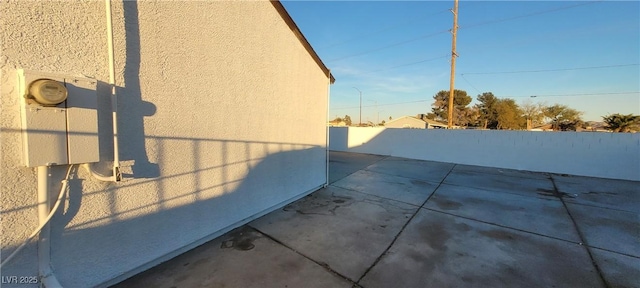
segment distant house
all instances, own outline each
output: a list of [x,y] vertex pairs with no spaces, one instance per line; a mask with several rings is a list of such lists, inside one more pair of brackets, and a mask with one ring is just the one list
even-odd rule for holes
[[437,121],[425,118],[422,113],[417,116],[419,117],[409,116],[404,116],[393,120],[384,124],[386,128],[401,128],[424,129],[446,129],[448,124],[441,123]]
[[340,121],[336,120],[332,120],[327,123],[328,126],[335,127],[342,127],[347,126],[346,122],[341,120]]
[[553,131],[553,125],[551,124],[543,124],[541,125],[535,126],[528,131]]

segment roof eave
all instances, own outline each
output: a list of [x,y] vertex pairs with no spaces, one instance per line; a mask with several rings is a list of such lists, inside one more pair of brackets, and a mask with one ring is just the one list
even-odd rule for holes
[[330,80],[331,85],[335,82],[335,79],[330,71],[322,61],[306,38],[304,36],[300,30],[282,4],[279,0],[270,0],[271,3],[286,23],[302,44],[324,73]]

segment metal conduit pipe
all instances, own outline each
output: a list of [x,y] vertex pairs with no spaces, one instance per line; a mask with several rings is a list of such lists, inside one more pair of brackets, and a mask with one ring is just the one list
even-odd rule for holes
[[[62,182],[62,186],[58,195],[56,203],[47,215],[45,212],[50,206],[48,195],[49,181],[48,176],[49,178],[48,166],[38,167],[38,190],[37,194],[38,202],[39,226],[29,235],[25,241],[0,263],[0,270],[16,256],[35,236],[39,235],[43,235],[44,239],[48,241],[49,237],[49,232],[42,234],[40,233],[47,225],[55,213],[62,201],[67,185],[72,166],[68,167],[67,173],[65,178]],[[44,253],[48,248],[48,244],[38,248],[39,253]],[[42,263],[46,264],[48,263],[47,258],[49,254],[42,254],[43,259]]]
[[[61,197],[59,197],[54,209],[51,209],[51,203],[49,195],[49,188],[50,166],[37,166],[38,182],[38,217],[39,225],[42,227],[39,233],[38,250],[38,267],[41,286],[47,288],[62,287],[54,274],[51,264],[50,235],[50,226],[49,222],[61,201]],[[66,183],[63,183],[63,190],[66,188]],[[61,191],[59,195],[63,195],[64,191]],[[72,170],[70,166],[68,171]],[[67,181],[66,177],[64,181]]]
[[110,182],[116,182],[121,181],[118,135],[117,114],[117,100],[115,80],[115,65],[113,41],[113,32],[112,15],[111,0],[105,0],[106,25],[107,35],[107,40],[109,64],[109,80],[112,116],[113,136],[113,160],[112,175],[108,176],[100,174],[93,169],[92,163],[87,163],[80,165],[89,172],[92,177],[101,181]]
[[[38,215],[39,227],[27,238],[28,239],[0,264],[0,268],[10,261],[19,251],[23,249],[26,245],[36,234],[39,235],[38,245],[38,268],[42,287],[51,288],[62,287],[55,275],[51,266],[50,226],[49,222],[52,218],[60,204],[67,186],[67,182],[72,168],[72,164],[68,169],[60,192],[55,204],[52,208],[49,196],[50,192],[49,188],[50,184],[50,166],[41,166],[37,167],[38,182],[38,190],[37,194],[38,206]],[[109,81],[111,93],[114,153],[113,173],[112,176],[104,176],[99,174],[94,171],[89,163],[81,165],[90,172],[92,176],[101,181],[121,181],[118,138],[117,113],[117,101],[115,79],[115,64],[113,42],[113,31],[111,1],[105,0],[105,4],[107,27],[109,66]]]
[[[121,180],[120,165],[119,152],[118,135],[117,112],[118,109],[117,104],[116,85],[115,76],[115,64],[114,49],[113,32],[112,13],[111,0],[105,0],[107,39],[109,63],[109,83],[111,90],[112,117],[113,133],[113,150],[114,156],[112,173],[114,174],[106,180],[116,182]],[[95,178],[96,173],[92,170],[90,165],[85,166]]]

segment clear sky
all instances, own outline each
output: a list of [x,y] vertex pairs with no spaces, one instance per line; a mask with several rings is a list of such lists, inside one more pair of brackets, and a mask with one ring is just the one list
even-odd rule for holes
[[[519,103],[525,101],[563,104],[583,112],[583,119],[587,121],[602,121],[601,117],[610,113],[640,114],[640,1],[470,1],[460,0],[459,5],[459,26],[457,42],[456,89],[466,90],[474,99],[482,92],[492,92],[499,98],[513,98]],[[451,34],[453,1],[286,1],[282,2],[298,26],[338,81],[331,87],[330,117],[350,115],[355,124],[359,121],[359,94],[355,87],[362,91],[362,122],[372,121],[430,112],[434,96],[439,90],[449,90],[451,43]]]

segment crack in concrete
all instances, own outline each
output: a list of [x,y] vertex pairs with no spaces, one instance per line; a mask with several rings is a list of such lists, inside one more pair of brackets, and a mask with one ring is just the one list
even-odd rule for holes
[[435,194],[439,187],[443,184],[445,180],[450,174],[453,170],[457,164],[454,164],[450,169],[446,175],[440,182],[438,185],[422,204],[412,215],[402,227],[398,233],[395,236],[391,242],[381,254],[379,255],[371,266],[367,268],[363,274],[356,282],[358,285],[364,278],[382,259],[389,251],[391,247],[395,244],[399,237],[409,224],[415,217],[420,210],[431,198]]
[[549,179],[552,183],[554,188],[554,193],[557,198],[559,198],[571,220],[576,231],[577,231],[579,238],[581,242],[580,245],[584,247],[599,277],[603,283],[606,288],[611,287],[605,277],[599,266],[596,262],[591,251],[590,247],[585,238],[582,232],[579,228],[576,221],[564,200],[564,194],[567,194],[559,191],[556,184],[554,179],[550,175]]
[[330,273],[352,284],[352,287],[360,287],[355,281],[344,275],[332,269],[326,262],[318,261],[285,244],[274,237],[248,224],[246,226],[256,231],[265,237],[290,250],[299,255],[309,260],[318,265]]

